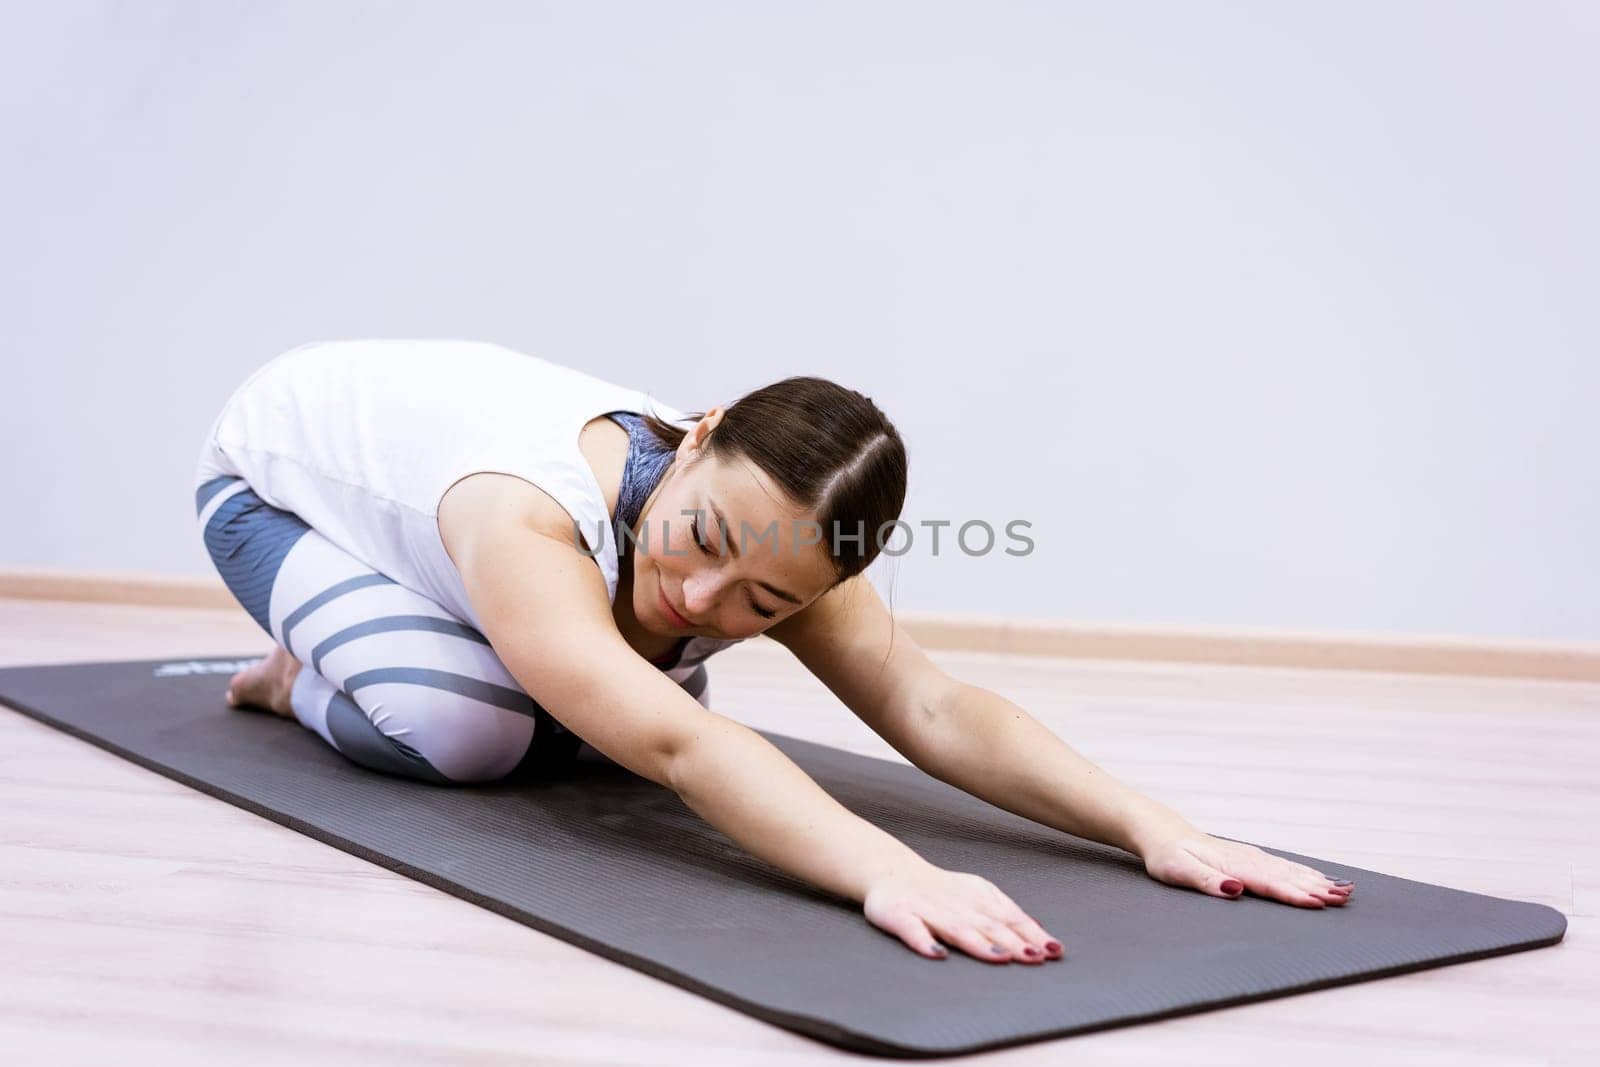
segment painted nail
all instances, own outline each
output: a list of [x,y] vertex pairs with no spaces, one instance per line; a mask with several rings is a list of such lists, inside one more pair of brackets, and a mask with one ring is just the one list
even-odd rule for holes
[[1036,957],[1041,955],[1040,950],[1032,946],[1027,946],[1024,950],[1024,955],[1030,957]]
[[1050,940],[1046,946],[1047,950],[1053,952],[1060,952],[1062,949],[1062,945],[1058,941]]
[[1221,885],[1222,892],[1230,895],[1234,895],[1242,892],[1243,887],[1242,882],[1235,879],[1227,879]]

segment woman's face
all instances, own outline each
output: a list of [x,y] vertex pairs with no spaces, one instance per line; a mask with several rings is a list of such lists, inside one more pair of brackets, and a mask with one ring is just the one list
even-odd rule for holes
[[638,624],[654,634],[739,639],[755,636],[798,611],[830,588],[836,576],[812,518],[793,510],[769,477],[748,461],[726,463],[703,452],[704,436],[722,419],[722,409],[714,407],[685,438],[671,467],[645,505],[634,548],[633,607]]

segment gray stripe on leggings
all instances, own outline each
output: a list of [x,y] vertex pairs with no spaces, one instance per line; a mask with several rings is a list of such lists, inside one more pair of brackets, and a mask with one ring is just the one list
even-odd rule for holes
[[250,491],[248,484],[241,478],[234,478],[232,486],[224,486],[209,498],[199,511],[198,523],[202,530],[209,528],[211,521],[215,514],[219,510],[234,496],[241,492]]
[[226,489],[215,498],[221,503],[208,507],[202,539],[210,556],[225,584],[239,602],[266,632],[272,634],[269,618],[271,597],[278,573],[289,551],[310,528],[295,514],[269,506],[240,479],[232,489]]
[[490,641],[474,628],[456,620],[416,614],[388,616],[371,619],[347,627],[327,637],[312,649],[310,667],[322,675],[321,662],[324,656],[333,649],[355,639],[377,633],[400,631],[431,631],[455,635],[488,646]]
[[208,480],[196,488],[195,498],[197,519],[201,514],[206,505],[216,493],[221,491],[232,483],[241,480],[238,476],[223,474]]
[[340,581],[312,597],[285,618],[279,642],[291,652],[290,633],[296,625],[319,607],[340,596],[365,587],[384,584],[399,584],[377,571]]
[[477,700],[530,716],[534,715],[537,704],[529,695],[521,691],[451,672],[415,667],[393,667],[363,671],[349,677],[341,688],[350,695],[367,685],[394,683],[420,685],[464,695]]
[[416,750],[398,739],[385,735],[345,693],[335,690],[326,711],[327,727],[338,751],[355,762],[372,769],[405,777],[441,784],[455,784]]

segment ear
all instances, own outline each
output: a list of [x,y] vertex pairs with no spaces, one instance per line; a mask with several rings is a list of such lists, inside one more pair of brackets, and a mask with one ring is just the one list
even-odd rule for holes
[[689,429],[678,448],[678,459],[687,465],[694,457],[694,453],[703,451],[707,437],[721,421],[725,414],[725,409],[718,406],[707,411],[695,425]]

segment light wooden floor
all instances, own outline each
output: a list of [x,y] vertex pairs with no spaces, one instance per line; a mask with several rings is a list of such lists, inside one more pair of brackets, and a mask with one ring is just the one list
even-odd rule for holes
[[[0,1060],[10,1063],[348,1062],[352,1057],[398,1063],[804,1063],[843,1060],[847,1055],[591,954],[236,808],[0,707]],[[1217,833],[1453,887],[1550,904],[1570,916],[1565,943],[1545,949],[983,1055],[985,1063],[1302,1063],[1593,1064],[1600,1051],[1600,685],[1056,660],[936,652],[952,673],[1011,697],[1108,770]],[[266,652],[265,637],[244,613],[0,599],[0,665]],[[776,645],[763,640],[722,652],[711,662],[716,708],[749,724],[884,758],[900,759]]]

